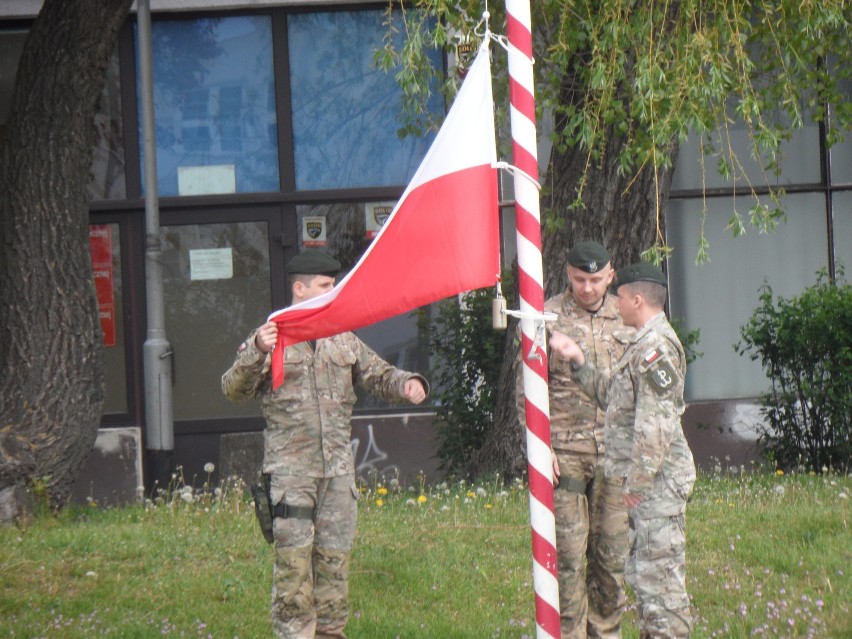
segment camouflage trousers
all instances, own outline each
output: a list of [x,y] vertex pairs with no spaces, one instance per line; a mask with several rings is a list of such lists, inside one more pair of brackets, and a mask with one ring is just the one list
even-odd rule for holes
[[[626,603],[624,587],[624,567],[627,554],[627,512],[622,500],[621,481],[608,480],[604,477],[603,464],[596,463],[598,454],[558,453],[562,483],[554,492],[561,629],[562,639],[609,639],[621,637],[620,626]],[[567,477],[587,483],[582,493],[582,485],[567,482]]]
[[641,639],[684,639],[690,637],[691,617],[685,577],[685,515],[649,518],[630,517],[630,553],[626,567],[626,579],[633,589],[636,597],[640,634]]
[[314,508],[314,519],[291,517],[275,519],[273,525],[275,558],[272,589],[272,626],[277,639],[345,639],[344,629],[348,619],[348,581],[350,557],[354,539],[357,515],[354,478],[350,475],[323,479],[292,476],[273,475],[271,493],[276,496],[283,491],[282,501],[289,506],[306,506]]

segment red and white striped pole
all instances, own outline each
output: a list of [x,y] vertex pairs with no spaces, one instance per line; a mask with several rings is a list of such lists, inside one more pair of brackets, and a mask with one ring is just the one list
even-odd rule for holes
[[529,0],[507,0],[506,4],[513,163],[517,170],[514,174],[522,343],[522,356],[530,501],[537,638],[560,637],[560,625],[551,456],[547,358],[543,318],[544,300],[536,131],[531,24]]

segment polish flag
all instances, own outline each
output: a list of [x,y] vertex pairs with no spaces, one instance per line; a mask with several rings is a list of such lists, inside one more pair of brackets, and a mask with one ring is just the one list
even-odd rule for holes
[[270,314],[269,320],[278,323],[278,337],[271,366],[273,387],[277,388],[284,380],[283,351],[288,345],[354,330],[463,292],[494,285],[500,276],[499,225],[496,154],[489,54],[487,40],[481,47],[437,136],[407,188],[377,236],[353,269],[330,292]]

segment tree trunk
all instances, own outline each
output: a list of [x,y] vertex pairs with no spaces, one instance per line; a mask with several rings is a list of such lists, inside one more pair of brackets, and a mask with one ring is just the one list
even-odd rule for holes
[[[623,140],[610,133],[605,152],[599,162],[588,167],[587,182],[583,195],[584,209],[568,209],[576,196],[576,189],[585,169],[586,155],[578,152],[553,153],[546,182],[549,192],[541,196],[541,211],[559,217],[562,223],[556,230],[543,235],[542,255],[544,271],[545,299],[567,288],[567,277],[565,257],[569,247],[578,241],[595,240],[605,244],[613,258],[613,266],[617,268],[639,260],[641,252],[653,246],[656,234],[657,206],[662,213],[666,204],[671,183],[671,170],[659,170],[655,179],[653,167],[645,167],[638,176],[618,175],[618,152]],[[524,475],[527,470],[525,433],[518,421],[514,394],[520,347],[515,341],[514,320],[509,327],[500,378],[500,385],[494,422],[474,463],[475,474],[497,472],[507,479]],[[674,143],[670,149],[671,167],[677,154],[677,147]],[[664,220],[660,217],[661,232]]]
[[114,50],[119,30],[129,12],[131,0],[46,0],[23,48],[0,165],[0,225],[3,244],[0,260],[0,480],[0,511],[5,517],[20,516],[20,491],[35,489],[54,509],[63,506],[96,437],[103,401],[102,339],[89,253],[87,188],[90,167],[94,112],[104,83],[107,62]]

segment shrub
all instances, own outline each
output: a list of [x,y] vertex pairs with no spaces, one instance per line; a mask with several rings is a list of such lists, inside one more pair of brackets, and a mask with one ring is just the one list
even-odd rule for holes
[[[430,374],[433,382],[432,392],[438,417],[437,428],[439,440],[437,452],[442,470],[452,474],[466,475],[473,454],[480,449],[492,422],[496,405],[503,348],[507,333],[492,329],[492,301],[495,289],[478,289],[466,294],[461,302],[455,297],[439,302],[437,318],[433,319],[428,331],[433,364]],[[506,283],[504,274],[504,289],[509,288]]]
[[803,463],[816,472],[826,468],[848,468],[852,457],[852,443],[850,439],[850,416],[852,412],[852,288],[844,281],[842,272],[832,281],[823,270],[818,273],[817,283],[792,300],[774,299],[772,289],[765,283],[759,297],[761,304],[741,330],[741,340],[733,347],[741,355],[748,354],[751,360],[759,360],[770,381],[770,390],[760,396],[761,410],[767,421],[760,428],[760,441],[768,457],[786,469]]

